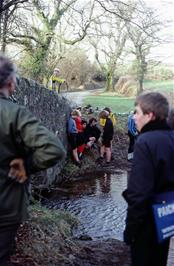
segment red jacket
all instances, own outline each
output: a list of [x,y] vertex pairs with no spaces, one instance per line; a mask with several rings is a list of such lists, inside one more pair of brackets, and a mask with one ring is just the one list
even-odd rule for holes
[[81,123],[81,117],[76,117],[75,119],[76,125],[76,129],[77,127],[78,132],[82,132],[83,130]]

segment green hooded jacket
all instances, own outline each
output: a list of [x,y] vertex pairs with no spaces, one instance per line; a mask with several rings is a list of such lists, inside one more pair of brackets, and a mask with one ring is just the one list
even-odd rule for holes
[[12,160],[18,158],[23,158],[25,162],[28,174],[36,172],[50,167],[56,164],[59,160],[64,158],[66,154],[63,146],[59,139],[39,122],[25,107],[17,105],[2,95],[0,95],[0,226],[5,226],[19,223],[27,217],[27,191],[25,183],[21,184],[7,176],[10,169],[9,165]]

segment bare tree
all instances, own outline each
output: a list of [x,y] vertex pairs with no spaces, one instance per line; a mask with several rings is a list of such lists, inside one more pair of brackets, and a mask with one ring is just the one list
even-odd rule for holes
[[[32,71],[31,77],[38,80],[43,81],[44,76],[47,72],[48,62],[51,57],[59,58],[61,56],[59,52],[62,44],[72,45],[83,40],[86,35],[87,30],[90,24],[92,18],[93,8],[92,1],[88,12],[86,12],[84,17],[84,5],[79,7],[78,0],[62,0],[56,1],[30,0],[31,5],[30,9],[26,10],[23,15],[19,14],[19,19],[12,33],[10,38],[8,38],[8,43],[15,43],[24,47],[27,56],[30,62],[28,66]],[[67,23],[67,18],[69,17],[69,13],[71,16]],[[60,31],[60,25],[64,29]],[[30,21],[27,19],[30,15]],[[59,48],[57,44],[57,43],[60,43]],[[53,51],[55,47],[57,51]]]
[[14,15],[16,11],[19,7],[23,5],[23,3],[27,2],[27,0],[0,0],[0,46],[1,46],[0,50],[3,52],[5,52],[7,43],[7,39],[11,24],[14,18]]
[[[129,38],[133,44],[133,49],[129,50],[129,53],[134,53],[136,60],[136,73],[139,84],[138,93],[143,92],[143,84],[144,78],[147,68],[147,56],[149,55],[151,48],[158,44],[162,41],[159,37],[159,32],[161,31],[162,27],[161,23],[158,17],[152,9],[147,8],[146,4],[143,0],[131,1],[131,0],[126,2],[118,0],[96,0],[102,8],[104,10],[109,14],[114,15],[124,21],[128,32]],[[125,12],[125,9],[130,11],[129,13]]]
[[[121,11],[127,14],[127,18],[129,18],[132,12],[128,6],[124,5],[121,1],[117,1],[117,15],[114,13],[109,13],[102,7],[103,13],[93,25],[93,30],[89,36],[89,40],[95,51],[95,57],[97,62],[102,70],[106,75],[106,91],[114,91],[113,80],[114,74],[116,70],[119,60],[123,52],[126,42],[128,34],[125,27],[126,23],[124,19],[123,19],[121,15]],[[101,6],[101,2],[99,0],[100,4]]]
[[12,9],[17,7],[19,5],[23,3],[29,1],[27,0],[0,0],[0,15],[7,10],[9,10],[11,7]]
[[151,48],[155,46],[161,42],[161,41],[158,35],[162,27],[161,23],[158,18],[154,13],[152,9],[146,7],[145,3],[141,1],[137,5],[137,10],[142,10],[138,12],[135,12],[137,25],[127,22],[126,25],[128,31],[129,37],[133,44],[133,48],[129,51],[134,54],[136,59],[135,63],[135,67],[137,78],[139,84],[138,93],[141,93],[143,90],[143,84],[145,75],[147,71],[147,58],[150,52]]

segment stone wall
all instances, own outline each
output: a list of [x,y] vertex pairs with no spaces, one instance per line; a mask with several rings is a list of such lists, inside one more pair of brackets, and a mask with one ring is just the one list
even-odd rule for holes
[[[16,99],[18,104],[25,105],[47,128],[53,132],[59,137],[66,149],[67,149],[68,145],[67,138],[67,123],[69,116],[70,111],[70,107],[69,102],[65,98],[53,91],[50,91],[41,85],[36,82],[32,80],[28,80],[24,78],[20,78],[17,83],[17,87],[14,96]],[[33,180],[35,186],[43,187],[47,187],[56,181],[59,181],[59,175],[60,171],[64,165],[65,161],[60,161],[56,166],[45,171],[39,172]]]

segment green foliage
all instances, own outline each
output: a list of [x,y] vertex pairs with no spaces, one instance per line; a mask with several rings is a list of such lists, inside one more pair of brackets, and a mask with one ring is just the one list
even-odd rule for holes
[[155,66],[155,62],[153,67],[153,65],[149,65],[148,70],[148,72],[146,76],[147,79],[160,80],[167,80],[174,79],[174,73],[173,69],[162,65],[159,65]]
[[19,63],[18,64],[19,70],[20,68],[21,75],[27,78],[33,79],[41,82],[46,72],[46,68],[47,68],[43,61],[45,51],[44,50],[40,48],[32,54],[28,53],[29,54],[24,54]]
[[66,80],[70,86],[75,86],[73,87],[79,86],[83,84],[89,80],[92,75],[96,70],[96,66],[92,65],[84,51],[76,47],[68,50],[64,56],[57,64],[60,67],[62,75]]
[[60,261],[68,262],[69,260],[68,255],[67,257],[68,250],[79,249],[76,245],[72,240],[71,235],[71,231],[73,226],[77,225],[77,220],[68,213],[64,211],[56,210],[50,210],[41,206],[37,204],[30,207],[30,217],[29,221],[24,224],[20,229],[18,235],[17,251],[20,255],[20,259],[24,258],[26,261],[26,257],[31,261],[31,265],[38,265],[47,266],[60,265]]

